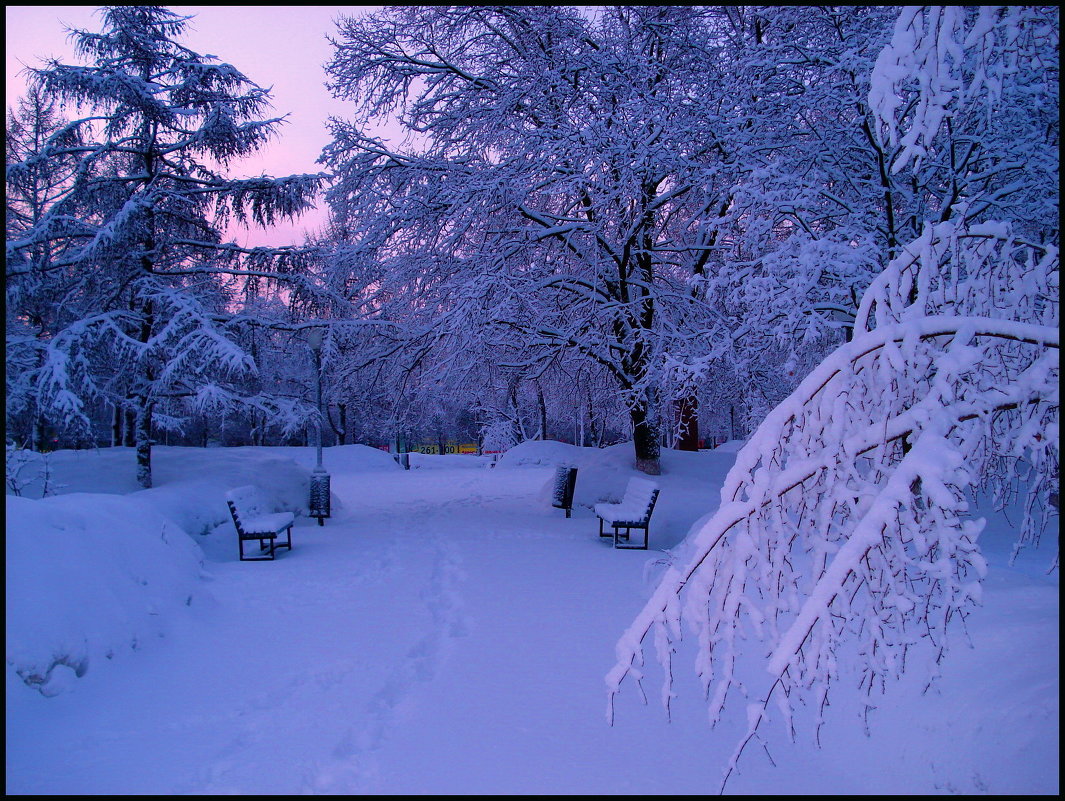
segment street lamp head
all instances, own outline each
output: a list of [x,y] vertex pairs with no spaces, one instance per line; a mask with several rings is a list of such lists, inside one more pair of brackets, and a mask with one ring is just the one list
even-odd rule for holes
[[316,351],[320,349],[323,343],[324,331],[322,328],[316,327],[308,329],[306,337],[308,343],[311,348]]

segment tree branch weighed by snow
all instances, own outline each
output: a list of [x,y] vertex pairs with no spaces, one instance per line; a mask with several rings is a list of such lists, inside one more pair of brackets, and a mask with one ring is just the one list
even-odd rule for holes
[[[612,719],[614,698],[626,676],[640,682],[644,639],[651,630],[664,674],[663,700],[668,708],[672,693],[671,656],[685,621],[698,637],[696,668],[708,697],[711,724],[719,720],[727,699],[737,693],[750,699],[747,729],[725,770],[725,782],[774,701],[790,734],[795,704],[810,692],[817,710],[825,703],[841,650],[855,651],[868,692],[903,674],[908,650],[926,643],[941,656],[948,650],[950,623],[977,602],[986,567],[976,540],[984,521],[969,519],[968,495],[982,486],[1003,498],[1002,462],[1024,466],[1008,480],[1025,479],[1028,500],[1019,546],[1038,541],[1039,515],[1058,479],[1058,252],[1015,240],[1007,226],[988,224],[963,231],[946,223],[929,227],[871,286],[860,304],[854,339],[831,354],[763,423],[740,453],[722,488],[720,509],[687,543],[687,564],[669,568],[646,606],[617,643],[617,662],[606,677]],[[734,670],[746,637],[765,649],[767,677],[742,681]]]

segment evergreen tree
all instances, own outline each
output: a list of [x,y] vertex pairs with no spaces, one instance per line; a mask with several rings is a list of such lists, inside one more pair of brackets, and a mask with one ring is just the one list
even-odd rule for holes
[[[76,160],[76,173],[30,226],[7,234],[8,303],[29,283],[60,280],[68,289],[62,296],[62,320],[43,342],[21,344],[38,350],[40,365],[26,383],[39,402],[68,425],[90,426],[85,404],[97,397],[134,411],[139,483],[151,486],[152,423],[178,427],[190,400],[204,410],[240,400],[240,379],[255,371],[255,364],[233,335],[250,318],[232,314],[240,297],[267,283],[298,285],[310,254],[303,248],[241,248],[223,238],[229,222],[267,224],[299,214],[311,204],[322,176],[228,178],[228,165],[265,145],[283,120],[263,117],[270,95],[230,65],[198,54],[178,42],[190,19],[158,6],[114,6],[102,8],[102,32],[71,31],[82,66],[51,62],[30,72],[30,88],[78,109],[83,115],[57,131],[38,152],[8,167],[8,182],[19,181],[42,165]],[[53,255],[43,263],[37,256],[44,248]]]
[[[6,168],[27,161],[28,167],[6,171],[5,223],[7,240],[19,238],[39,224],[49,206],[68,189],[74,177],[77,160],[70,156],[47,159],[37,158],[57,135],[65,148],[79,144],[78,131],[70,128],[60,113],[55,99],[34,88],[8,112],[6,130]],[[59,276],[48,269],[56,246],[51,242],[42,242],[26,250],[25,257],[33,267],[24,280],[8,285],[6,316],[6,335],[9,352],[6,367],[6,392],[7,430],[16,442],[26,442],[37,451],[41,448],[45,421],[28,382],[43,362],[38,343],[51,337],[56,332],[61,306],[54,301],[64,293],[58,282]]]

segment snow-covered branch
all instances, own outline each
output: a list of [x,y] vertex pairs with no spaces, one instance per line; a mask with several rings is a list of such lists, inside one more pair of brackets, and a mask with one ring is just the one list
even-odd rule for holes
[[[736,694],[749,699],[748,728],[726,770],[731,771],[745,746],[768,718],[771,697],[789,733],[795,705],[812,694],[813,709],[820,709],[837,675],[835,666],[844,650],[858,657],[869,693],[903,672],[909,649],[924,647],[946,652],[954,618],[963,617],[978,600],[984,567],[977,541],[982,522],[969,519],[969,496],[998,475],[1002,458],[1026,462],[1028,509],[1036,516],[1058,480],[1059,346],[1056,251],[1020,243],[1005,226],[987,226],[968,232],[946,224],[932,227],[891,264],[863,298],[854,339],[831,354],[766,419],[740,453],[722,488],[720,509],[683,544],[681,558],[665,573],[653,596],[617,644],[617,662],[606,678],[612,700],[627,677],[640,683],[644,638],[652,632],[665,672],[663,698],[672,698],[670,655],[685,622],[697,637],[696,670],[707,692],[711,722],[718,721],[728,699]],[[767,679],[740,678],[735,669],[740,654],[752,651],[766,657]]]

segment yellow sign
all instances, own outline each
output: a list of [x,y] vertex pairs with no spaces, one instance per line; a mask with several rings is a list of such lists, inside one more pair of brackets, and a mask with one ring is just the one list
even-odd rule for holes
[[460,444],[455,441],[448,441],[444,444],[442,452],[440,445],[436,443],[424,443],[414,446],[415,451],[424,454],[458,454],[476,454],[478,450],[476,443],[466,443]]

